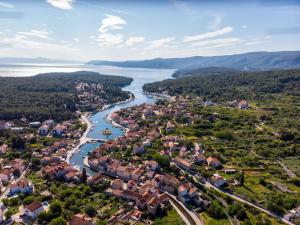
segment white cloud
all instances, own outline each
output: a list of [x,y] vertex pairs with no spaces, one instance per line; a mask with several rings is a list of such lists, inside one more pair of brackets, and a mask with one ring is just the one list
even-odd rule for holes
[[0,7],[6,8],[10,8],[10,9],[14,8],[14,5],[9,3],[4,2],[0,2]]
[[191,42],[198,41],[206,39],[211,38],[218,36],[220,36],[233,31],[233,28],[231,27],[225,27],[223,28],[218,30],[197,35],[189,36],[184,37],[182,41],[185,42]]
[[36,40],[32,40],[23,35],[17,34],[13,36],[1,38],[0,45],[7,46],[6,50],[1,50],[2,55],[14,55],[17,53],[21,56],[26,56],[30,55],[32,57],[44,56],[51,57],[55,57],[59,56],[62,58],[70,56],[78,56],[79,53],[78,50],[67,45],[54,42],[50,40],[40,39]]
[[72,9],[72,2],[73,4],[74,0],[47,0],[47,3],[51,4],[54,7],[64,10],[68,10]]
[[143,42],[145,39],[144,37],[130,37],[130,39],[129,37],[125,43],[127,46],[131,46],[135,44]]
[[51,33],[46,30],[32,30],[34,29],[30,30],[29,32],[18,32],[18,34],[25,36],[26,36],[29,37],[27,36],[33,37],[45,39],[50,39],[49,35],[51,35],[49,34]]
[[176,39],[172,37],[168,37],[170,38],[166,38],[155,40],[150,42],[150,46],[149,46],[145,49],[149,50],[147,49],[163,48],[168,47],[170,42],[171,42]]
[[127,22],[121,18],[117,16],[111,15],[106,15],[106,19],[105,17],[102,21],[102,24],[98,31],[102,33],[106,33],[109,30],[116,30],[123,29]]
[[193,43],[192,46],[203,47],[221,47],[236,44],[241,42],[243,41],[239,38],[233,37],[229,38],[223,38],[219,39],[205,40],[198,42]]
[[79,38],[75,37],[73,39],[74,42],[79,42],[80,41]]
[[105,33],[104,34],[100,34],[98,38],[94,40],[98,42],[100,46],[105,47],[109,47],[118,45],[122,43],[123,43],[123,35],[119,34],[115,34]]
[[249,26],[245,25],[240,26],[244,29],[245,29]]

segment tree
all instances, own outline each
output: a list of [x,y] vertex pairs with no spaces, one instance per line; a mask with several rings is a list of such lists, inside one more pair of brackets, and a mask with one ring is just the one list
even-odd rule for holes
[[51,225],[66,225],[67,223],[67,221],[62,217],[57,217],[57,218],[50,220],[52,221],[48,224]]
[[240,174],[240,183],[243,187],[244,183],[244,171],[241,171]]
[[52,218],[59,217],[61,215],[62,211],[62,203],[59,201],[54,201],[50,204],[50,208],[49,212],[51,213]]
[[218,201],[213,201],[207,210],[208,214],[209,214],[213,217],[217,219],[220,219],[224,217],[225,215],[225,214],[222,208],[219,204]]
[[91,217],[95,217],[97,213],[97,211],[92,205],[88,205],[85,209],[86,214]]
[[87,175],[86,170],[87,169],[83,168],[81,177],[81,181],[82,183],[86,183],[87,181]]
[[12,148],[15,149],[25,149],[26,142],[25,139],[24,140],[21,136],[17,135],[19,136],[13,136],[11,140],[12,144]]

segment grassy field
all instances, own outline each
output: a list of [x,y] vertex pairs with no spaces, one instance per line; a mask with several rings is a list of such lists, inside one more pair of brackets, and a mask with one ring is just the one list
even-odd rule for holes
[[285,165],[291,170],[299,177],[300,177],[300,158],[288,158],[283,160],[282,160]]
[[206,225],[230,225],[230,222],[229,221],[225,219],[219,220],[213,218],[208,215],[208,214],[204,212],[200,214],[200,216]]
[[168,211],[167,215],[165,217],[161,218],[157,218],[154,222],[155,225],[185,225],[185,224],[182,220],[179,215],[176,211],[176,210],[172,208],[172,210]]

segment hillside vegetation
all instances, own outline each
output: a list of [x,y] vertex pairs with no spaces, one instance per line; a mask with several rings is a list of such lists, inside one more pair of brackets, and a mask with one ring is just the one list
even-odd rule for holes
[[103,85],[104,91],[100,97],[107,101],[112,103],[117,101],[126,99],[129,97],[127,92],[121,90],[121,87],[129,85],[133,79],[119,76],[111,76],[103,75],[94,72],[80,71],[81,72],[65,73],[55,73],[41,74],[31,77],[0,77],[1,88],[0,91],[0,120],[9,120],[18,119],[25,117],[31,120],[42,120],[52,118],[59,121],[72,118],[76,115],[73,113],[77,110],[76,106],[78,102],[75,87],[76,82],[95,83]]
[[201,56],[197,56],[181,58],[159,58],[147,60],[141,60],[119,61],[116,62],[112,61],[97,61],[97,60],[88,62],[87,64],[92,65],[107,65],[125,67],[150,68],[180,69],[192,69],[208,67],[222,67],[235,69],[240,70],[259,70],[282,69],[300,68],[300,51],[282,51],[280,52],[252,52],[241,54],[232,55],[214,56],[205,57]]
[[298,96],[300,95],[300,70],[279,70],[256,72],[229,72],[226,69],[223,74],[218,73],[213,75],[208,74],[200,76],[196,71],[192,71],[190,76],[186,75],[176,79],[170,79],[145,85],[144,90],[148,92],[156,92],[158,93],[167,92],[171,95],[184,94],[192,94],[205,97],[218,102],[234,100],[235,99],[250,99],[252,100],[264,98],[270,98],[269,94],[277,94],[281,93]]

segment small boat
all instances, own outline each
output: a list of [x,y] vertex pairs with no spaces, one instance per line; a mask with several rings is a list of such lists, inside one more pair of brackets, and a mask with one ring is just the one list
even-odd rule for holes
[[112,131],[107,128],[106,129],[102,131],[103,136],[104,135],[108,135],[107,136],[112,134]]

